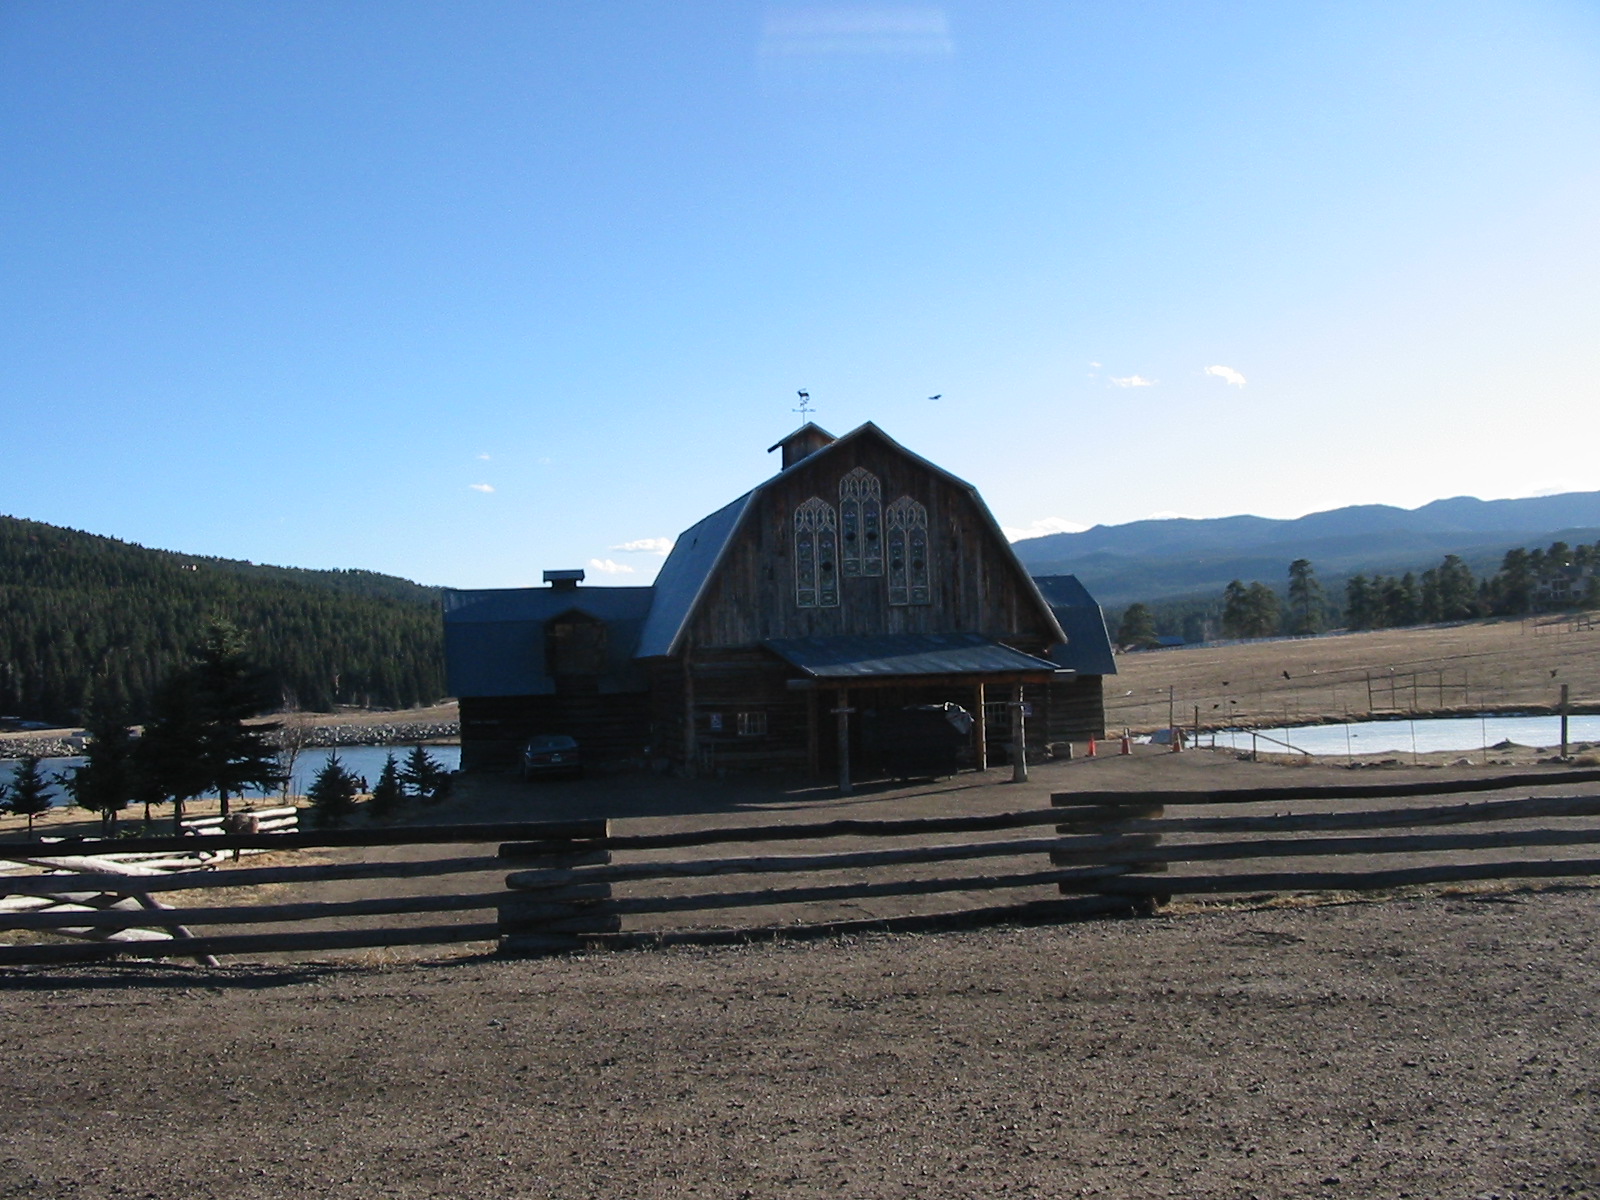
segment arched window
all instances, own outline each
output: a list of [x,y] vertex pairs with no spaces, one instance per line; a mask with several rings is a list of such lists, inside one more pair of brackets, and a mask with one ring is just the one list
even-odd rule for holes
[[841,560],[843,577],[881,576],[884,571],[881,486],[879,478],[858,466],[842,478],[840,485]]
[[813,497],[797,507],[794,518],[795,544],[796,599],[798,607],[836,607],[839,603],[838,574],[838,518],[834,507],[819,497]]
[[926,506],[904,495],[889,505],[886,515],[888,554],[888,598],[891,605],[926,605],[931,603],[929,551],[927,514]]

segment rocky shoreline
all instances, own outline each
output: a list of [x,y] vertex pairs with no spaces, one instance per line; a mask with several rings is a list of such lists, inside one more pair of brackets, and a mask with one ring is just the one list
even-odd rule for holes
[[[303,748],[429,744],[454,744],[459,741],[460,731],[459,721],[444,722],[375,724],[334,724],[310,725],[300,729],[279,729],[268,734],[269,740],[282,746],[291,733]],[[13,759],[31,755],[43,758],[71,757],[82,753],[86,739],[80,731],[52,730],[38,736],[0,736],[0,759]]]

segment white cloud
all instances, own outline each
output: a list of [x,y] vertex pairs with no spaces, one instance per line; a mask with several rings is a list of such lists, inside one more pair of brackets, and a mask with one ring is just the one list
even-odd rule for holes
[[491,484],[485,483],[475,483],[468,485],[470,489],[482,493],[492,493],[496,490]]
[[1214,365],[1205,367],[1205,374],[1220,378],[1230,385],[1241,387],[1246,386],[1246,380],[1243,375],[1231,367],[1220,365]]
[[1102,367],[1102,363],[1098,361],[1091,361],[1088,365],[1093,368],[1098,368]]
[[635,568],[629,565],[618,563],[608,558],[604,559],[591,558],[588,562],[589,569],[605,574],[616,574],[635,573]]
[[1086,524],[1059,517],[1047,517],[1037,519],[1025,527],[1003,527],[1002,531],[1009,542],[1044,536],[1049,534],[1067,532],[1081,532],[1089,528]]
[[492,456],[487,453],[481,453],[476,456],[480,461],[490,461]]
[[1110,377],[1110,382],[1119,388],[1154,387],[1157,381],[1146,379],[1136,374],[1125,377]]
[[664,537],[635,539],[608,548],[612,550],[630,553],[652,553],[663,556],[669,553],[674,544],[674,539]]

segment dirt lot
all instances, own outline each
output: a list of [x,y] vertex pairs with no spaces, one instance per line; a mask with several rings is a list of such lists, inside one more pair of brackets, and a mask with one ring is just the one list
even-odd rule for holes
[[1250,911],[1061,927],[619,954],[534,962],[467,961],[385,968],[99,969],[8,975],[0,995],[8,1099],[0,1115],[0,1197],[537,1197],[816,1196],[1547,1197],[1600,1195],[1599,903],[1585,890],[1298,910]]
[[1258,725],[1286,720],[1338,719],[1371,711],[1479,711],[1481,707],[1545,709],[1558,703],[1561,683],[1569,684],[1572,701],[1600,712],[1600,628],[1569,630],[1566,625],[1541,625],[1531,618],[1395,630],[1125,654],[1118,658],[1119,676],[1105,680],[1108,725],[1152,730],[1167,725],[1169,686],[1179,724],[1190,725],[1198,706],[1202,725],[1238,722]]
[[[1157,919],[596,954],[557,961],[500,961],[469,951],[433,962],[394,962],[375,952],[323,963],[17,970],[0,974],[0,1037],[8,1100],[0,1109],[0,1197],[352,1197],[985,1196],[1600,1196],[1600,890],[1516,888],[1346,904],[1192,905]],[[757,781],[639,780],[633,791],[599,781],[532,789],[490,780],[468,791],[441,819],[553,816],[606,809],[628,828],[807,818],[822,797]],[[1146,754],[1044,766],[1022,788],[968,776],[933,787],[870,790],[843,805],[854,815],[1034,807],[1055,789],[1224,786],[1351,777],[1340,768],[1241,763],[1228,756]],[[1391,771],[1395,780],[1445,774],[1409,767]]]

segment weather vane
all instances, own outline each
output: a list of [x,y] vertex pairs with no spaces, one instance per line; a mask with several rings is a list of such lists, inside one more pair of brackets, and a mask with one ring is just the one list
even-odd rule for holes
[[811,405],[809,393],[807,390],[801,389],[796,392],[800,400],[800,406],[792,411],[799,413],[804,419],[809,420],[814,411]]

